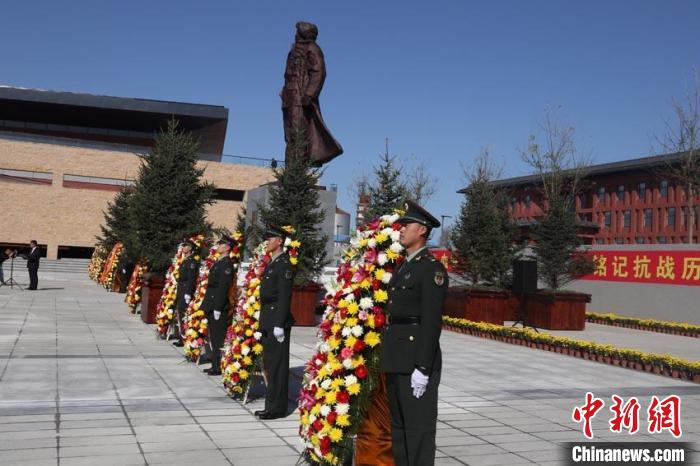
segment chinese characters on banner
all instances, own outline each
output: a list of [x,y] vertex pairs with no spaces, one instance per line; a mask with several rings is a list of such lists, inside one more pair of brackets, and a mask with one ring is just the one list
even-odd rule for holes
[[594,272],[583,276],[581,280],[614,281],[670,284],[679,285],[700,286],[700,251],[593,251],[588,253],[593,259],[595,266]]
[[[680,409],[681,405],[680,396],[670,395],[660,400],[655,394],[651,399],[646,412],[647,417],[646,430],[649,434],[653,434],[668,431],[676,438],[682,437]],[[613,415],[607,423],[611,432],[620,433],[624,430],[631,434],[638,432],[640,428],[640,403],[635,396],[626,401],[618,395],[612,394],[613,405],[609,408]],[[575,407],[572,413],[572,418],[574,422],[582,424],[583,435],[589,439],[593,438],[592,422],[594,418],[606,404],[601,398],[596,398],[590,391],[586,395],[584,405]]]

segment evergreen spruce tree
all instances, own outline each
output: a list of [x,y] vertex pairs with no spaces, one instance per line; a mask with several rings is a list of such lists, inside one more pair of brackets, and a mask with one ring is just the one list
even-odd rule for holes
[[162,274],[167,269],[177,244],[185,237],[198,232],[209,232],[212,226],[206,219],[206,208],[212,201],[214,186],[202,180],[204,170],[197,167],[198,142],[192,135],[178,129],[178,123],[171,119],[166,128],[156,135],[155,145],[143,158],[128,211],[131,228],[130,234],[124,239],[126,249],[135,257],[144,258],[148,264],[150,272]]
[[263,223],[280,226],[291,225],[297,230],[295,236],[300,242],[297,270],[295,282],[302,285],[314,280],[321,272],[327,261],[326,245],[329,238],[320,231],[325,217],[322,207],[318,190],[319,170],[312,167],[306,152],[308,140],[303,130],[297,129],[294,133],[288,158],[283,169],[274,170],[275,182],[270,185],[269,200],[267,206],[259,206],[260,217]]
[[512,263],[520,251],[518,240],[518,229],[510,217],[505,193],[493,188],[485,156],[477,166],[465,194],[458,217],[454,223],[451,237],[454,249],[462,265],[463,274],[474,285],[491,285],[505,288],[510,286],[512,273]]
[[402,177],[401,169],[396,164],[396,156],[390,156],[388,151],[380,156],[380,164],[374,167],[375,181],[368,186],[369,202],[365,216],[365,220],[369,221],[380,216],[392,213],[394,209],[401,208],[408,197],[408,191],[405,183]]
[[100,226],[101,231],[101,235],[97,237],[97,243],[109,252],[117,242],[124,239],[128,234],[130,227],[128,215],[128,210],[129,200],[132,192],[128,187],[124,186],[108,204],[107,209],[104,213],[104,224]]
[[533,249],[538,261],[538,273],[541,280],[550,288],[556,290],[577,277],[578,276],[593,271],[593,262],[585,256],[580,248],[584,243],[579,236],[576,215],[572,205],[573,199],[569,196],[561,195],[550,198],[545,212],[533,229],[532,235],[535,242]]

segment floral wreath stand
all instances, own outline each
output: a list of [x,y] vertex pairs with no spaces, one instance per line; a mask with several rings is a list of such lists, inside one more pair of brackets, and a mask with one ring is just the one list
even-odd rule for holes
[[254,384],[256,377],[261,377],[266,388],[268,385],[267,377],[261,362],[257,362],[255,365],[250,377],[250,381],[247,386],[243,394],[242,403],[244,406],[255,399],[250,397],[250,392]]

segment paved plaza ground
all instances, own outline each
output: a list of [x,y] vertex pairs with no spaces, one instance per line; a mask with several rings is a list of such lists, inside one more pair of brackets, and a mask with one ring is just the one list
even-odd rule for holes
[[[294,465],[298,458],[297,416],[292,412],[287,419],[264,422],[256,420],[251,413],[263,406],[260,399],[245,406],[226,397],[218,379],[204,375],[199,367],[184,361],[180,350],[155,337],[154,329],[129,313],[121,295],[109,293],[86,278],[82,280],[42,280],[36,292],[0,288],[0,465],[124,465],[155,464]],[[444,331],[442,339],[444,366],[440,395],[437,465],[563,464],[561,442],[583,440],[580,427],[571,420],[572,407],[582,404],[587,390],[606,401],[605,411],[593,420],[595,438],[601,441],[627,440],[643,442],[672,439],[669,434],[650,435],[644,432],[633,435],[611,433],[608,428],[610,395],[638,396],[644,411],[651,396],[681,395],[683,440],[700,447],[700,385],[541,351]],[[302,367],[315,345],[315,329],[295,328],[292,335],[291,360],[297,388]],[[689,359],[698,354],[698,340],[648,333],[621,346],[635,347],[635,341],[647,339],[656,347],[676,350]],[[589,328],[617,341],[621,331],[596,327]]]

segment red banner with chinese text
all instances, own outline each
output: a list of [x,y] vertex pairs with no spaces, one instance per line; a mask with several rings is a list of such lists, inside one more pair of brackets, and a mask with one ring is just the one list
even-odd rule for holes
[[695,286],[700,286],[700,251],[676,251],[668,250],[664,251],[648,250],[625,251],[605,250],[603,251],[592,251],[587,254],[593,257],[595,265],[594,272],[579,278],[583,280],[612,281],[644,283],[654,283]]

